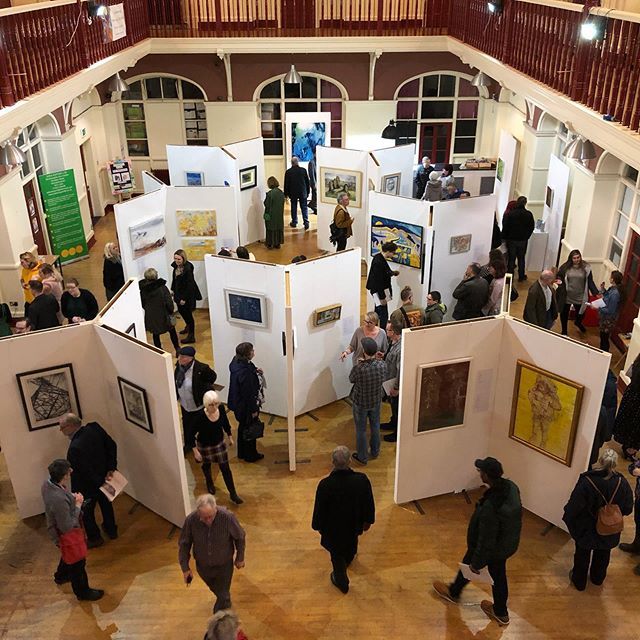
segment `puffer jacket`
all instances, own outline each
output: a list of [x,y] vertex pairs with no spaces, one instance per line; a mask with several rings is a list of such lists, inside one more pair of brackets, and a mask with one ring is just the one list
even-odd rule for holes
[[442,183],[440,179],[436,179],[435,181],[429,180],[427,182],[422,199],[431,202],[439,201],[442,200],[444,191]]

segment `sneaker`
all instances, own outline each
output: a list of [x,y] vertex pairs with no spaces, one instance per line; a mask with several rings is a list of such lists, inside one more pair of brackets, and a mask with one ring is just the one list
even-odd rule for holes
[[396,442],[397,440],[397,433],[392,433],[385,435],[383,438],[384,441],[389,442]]
[[352,459],[357,463],[364,466],[367,464],[367,461],[364,461],[359,458],[356,452],[352,453]]
[[449,588],[446,584],[440,581],[435,581],[432,585],[435,592],[443,599],[449,602],[457,604],[459,599],[451,595]]
[[334,586],[339,589],[342,593],[347,594],[349,590],[349,588],[348,584],[346,585],[339,585],[336,580],[333,571],[330,576],[331,581]]
[[76,598],[80,601],[96,601],[101,599],[104,595],[104,590],[98,589],[89,589],[84,596],[79,596]]
[[101,536],[97,538],[92,540],[87,540],[87,548],[90,549],[99,547],[103,545],[104,545],[104,540]]
[[501,626],[507,626],[510,621],[508,616],[499,616],[495,613],[492,601],[484,600],[480,604],[481,608],[486,615],[491,619],[497,622]]

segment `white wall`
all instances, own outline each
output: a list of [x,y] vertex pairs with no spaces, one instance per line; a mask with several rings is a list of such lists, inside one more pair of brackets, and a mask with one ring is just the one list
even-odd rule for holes
[[144,320],[144,311],[142,307],[138,279],[132,278],[125,282],[123,287],[100,312],[98,316],[98,323],[124,333],[133,324],[135,328],[135,335],[130,333],[127,335],[133,335],[140,341],[146,343],[147,339]]
[[[295,415],[299,415],[349,395],[352,386],[348,379],[352,360],[339,361],[339,354],[348,345],[355,330],[360,325],[361,251],[357,248],[288,266],[290,277],[290,295],[295,336],[294,373]],[[313,324],[314,310],[338,303],[342,304],[341,318],[336,322],[317,327]]]
[[236,141],[252,138],[260,135],[260,121],[258,112],[259,104],[252,102],[205,102],[208,127],[209,145],[225,145]]
[[[434,241],[431,283],[428,289],[440,291],[443,301],[448,307],[447,317],[450,318],[456,301],[452,297],[453,291],[463,278],[467,266],[474,261],[484,265],[488,260],[488,255],[491,248],[491,240],[495,207],[495,195],[445,201],[434,203],[433,221]],[[450,237],[472,234],[471,251],[464,253],[450,254]]]
[[545,231],[549,233],[546,254],[544,262],[545,267],[555,266],[558,260],[564,215],[567,197],[570,169],[558,156],[551,155],[547,180],[547,186],[553,190],[553,200],[551,208],[544,204],[543,213],[543,219],[545,223]]
[[[396,101],[385,101],[378,100],[358,101],[348,100],[344,102],[344,116],[345,146],[350,149],[371,150],[394,146],[394,140],[386,140],[381,137],[382,130],[388,125],[390,120],[396,118]],[[412,165],[416,159],[412,158]]]
[[498,222],[501,226],[502,215],[514,192],[518,167],[519,141],[506,131],[502,130],[500,136],[498,155],[504,162],[504,172],[502,182],[496,178],[494,186],[494,195],[496,195],[496,207]]
[[400,173],[400,190],[398,195],[410,198],[413,196],[413,174],[414,160],[416,152],[414,143],[407,145],[395,146],[383,149],[377,149],[371,152],[371,155],[374,160],[375,171],[370,171],[369,178],[374,181],[376,191],[381,191],[381,183],[383,176],[396,173]]
[[218,147],[175,145],[167,145],[166,152],[171,186],[187,186],[186,172],[202,172],[204,176],[204,186],[224,186],[225,181],[230,185],[237,185],[237,178],[234,158]]

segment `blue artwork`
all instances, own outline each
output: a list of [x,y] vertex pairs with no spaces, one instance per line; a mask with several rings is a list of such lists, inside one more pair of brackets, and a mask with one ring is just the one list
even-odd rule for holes
[[227,310],[227,318],[229,321],[258,326],[266,327],[266,301],[263,295],[224,289],[225,293]]
[[196,172],[186,171],[186,178],[187,186],[203,186],[204,182],[204,177],[202,172]]
[[308,162],[312,160],[315,152],[316,146],[321,146],[325,145],[326,133],[326,124],[322,122],[315,123],[291,123],[291,133],[292,155],[298,157],[301,162]]
[[373,215],[371,221],[371,256],[375,255],[381,251],[381,247],[384,243],[393,241],[398,247],[392,259],[395,263],[415,268],[421,268],[422,261],[423,227],[411,224],[380,217]]

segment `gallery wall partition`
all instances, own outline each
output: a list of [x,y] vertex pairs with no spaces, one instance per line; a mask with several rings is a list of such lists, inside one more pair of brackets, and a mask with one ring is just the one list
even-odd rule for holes
[[164,184],[163,182],[151,173],[147,171],[141,171],[143,188],[145,194],[153,192],[161,189]]
[[413,194],[413,167],[415,156],[415,144],[411,144],[373,150],[370,155],[374,161],[375,171],[370,171],[369,179],[374,181],[376,191],[383,193],[411,198]]
[[570,171],[569,167],[557,156],[551,154],[549,166],[543,211],[544,230],[548,235],[547,245],[543,267],[548,268],[557,265],[559,257],[560,247],[568,190]]
[[329,240],[330,233],[329,226],[332,222],[338,195],[346,192],[350,198],[348,210],[354,221],[352,228],[353,236],[347,241],[347,248],[360,247],[365,256],[367,241],[367,206],[369,190],[368,173],[368,165],[371,160],[368,152],[334,147],[317,147],[318,171],[317,175],[318,185],[317,238],[318,248],[322,250],[335,251],[335,247]]
[[142,307],[138,279],[130,278],[125,284],[100,312],[97,317],[97,321],[100,325],[107,326],[138,339],[142,342],[147,342],[144,318],[144,311]]
[[452,295],[454,290],[463,278],[467,266],[474,261],[482,265],[487,263],[490,251],[495,207],[495,194],[479,197],[451,200],[434,203],[433,220],[433,254],[430,289],[440,291],[442,300],[447,306],[446,318],[451,319],[456,302]]
[[331,147],[331,112],[293,112],[289,111],[285,115],[285,146],[286,168],[290,167],[292,155],[298,157],[302,166],[306,168],[317,147]]
[[294,264],[289,266],[290,296],[295,337],[294,363],[295,415],[299,415],[349,395],[352,386],[348,379],[351,368],[351,356],[341,363],[339,355],[349,343],[356,328],[360,325],[361,250],[357,248]]
[[517,175],[520,141],[518,140],[505,130],[501,130],[496,170],[496,179],[494,185],[494,194],[496,197],[496,211],[498,223],[501,227],[503,214],[508,203],[514,196]]
[[[433,231],[429,225],[430,207],[428,202],[407,197],[401,197],[372,191],[369,194],[368,213],[367,243],[364,256],[369,270],[373,256],[380,252],[383,242],[392,241],[398,245],[398,249],[390,266],[392,270],[396,270],[401,273],[392,279],[392,299],[389,310],[394,310],[401,305],[400,292],[404,286],[410,286],[413,292],[414,304],[425,306],[430,277]],[[367,308],[372,310],[374,306],[373,297],[367,293]]]
[[220,147],[175,145],[166,145],[167,161],[171,186],[225,186],[225,182],[230,185],[235,184],[236,177],[235,172],[235,159]]

